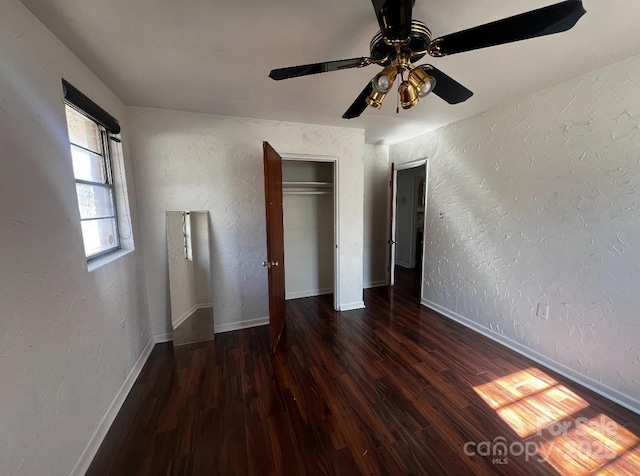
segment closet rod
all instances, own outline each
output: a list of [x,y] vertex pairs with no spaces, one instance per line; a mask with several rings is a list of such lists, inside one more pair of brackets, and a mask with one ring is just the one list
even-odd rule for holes
[[287,190],[283,190],[283,195],[325,195],[333,194],[333,191],[299,191]]

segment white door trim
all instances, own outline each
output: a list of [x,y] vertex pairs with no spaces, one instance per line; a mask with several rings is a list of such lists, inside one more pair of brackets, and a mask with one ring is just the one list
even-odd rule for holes
[[415,168],[427,164],[427,159],[425,158],[426,159],[422,159],[402,164],[398,165],[396,165],[395,169],[398,170],[403,170]]

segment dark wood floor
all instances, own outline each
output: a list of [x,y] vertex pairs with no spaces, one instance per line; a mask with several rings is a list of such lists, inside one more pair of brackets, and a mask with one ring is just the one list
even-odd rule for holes
[[400,266],[395,266],[395,284],[393,293],[396,301],[399,298],[403,298],[409,301],[420,302],[421,292],[420,285],[421,271],[418,267],[410,268],[404,268]]
[[[172,474],[178,475],[363,474],[514,474],[640,474],[640,417],[574,384],[483,337],[420,306],[415,274],[403,273],[391,304],[386,300],[386,287],[365,292],[367,309],[335,314],[330,295],[287,302],[288,328],[284,350],[273,357],[269,354],[267,326],[216,335],[215,341],[172,348],[170,343],[156,346],[89,471],[89,475],[121,475]],[[506,456],[501,453],[499,443],[509,446]]]

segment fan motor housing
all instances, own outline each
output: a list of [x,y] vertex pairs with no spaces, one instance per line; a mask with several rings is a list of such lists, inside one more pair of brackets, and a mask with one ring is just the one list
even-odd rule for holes
[[[411,60],[416,61],[424,56],[432,37],[431,31],[422,21],[412,20],[411,36],[409,42],[402,48],[411,52]],[[386,66],[391,63],[391,58],[395,55],[396,51],[394,46],[386,43],[380,30],[371,40],[370,47],[370,57],[376,60],[390,59],[380,64]],[[421,52],[421,54],[416,55],[412,52]]]

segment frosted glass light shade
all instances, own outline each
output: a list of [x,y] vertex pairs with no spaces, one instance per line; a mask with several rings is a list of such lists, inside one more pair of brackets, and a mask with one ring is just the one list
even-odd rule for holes
[[376,79],[376,81],[378,89],[388,91],[391,87],[391,81],[389,77],[383,74],[380,74]]
[[411,84],[417,91],[419,97],[423,97],[427,95],[432,91],[436,84],[435,78],[428,74],[424,67],[420,66],[413,69],[409,74],[408,79]]
[[388,66],[379,73],[373,78],[372,85],[376,92],[384,94],[388,93],[391,89],[396,78],[397,74],[396,68],[393,66]]

